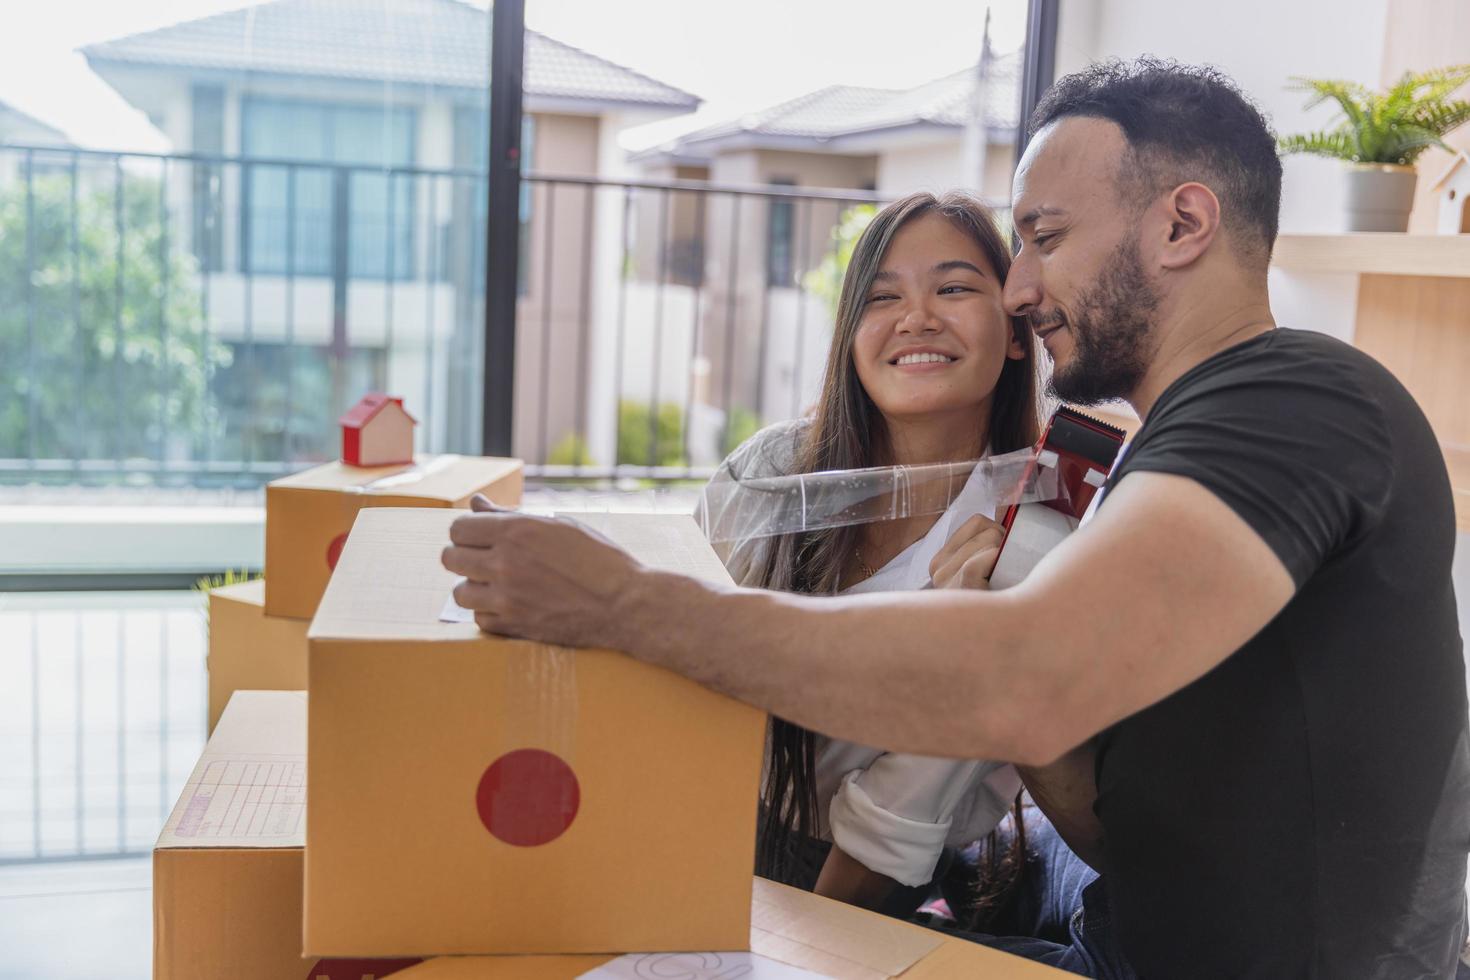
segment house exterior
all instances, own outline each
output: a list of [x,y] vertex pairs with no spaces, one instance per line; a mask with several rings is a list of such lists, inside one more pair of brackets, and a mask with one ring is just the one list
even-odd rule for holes
[[[632,155],[647,178],[708,180],[716,185],[786,185],[796,190],[824,188],[854,191],[854,202],[746,198],[737,213],[729,201],[702,202],[674,197],[665,216],[653,213],[654,202],[645,205],[639,222],[666,228],[667,255],[656,252],[654,235],[640,241],[636,270],[645,281],[655,276],[699,291],[699,339],[704,355],[695,366],[696,403],[746,406],[765,421],[794,415],[810,405],[818,389],[829,339],[837,282],[827,283],[826,298],[812,294],[812,274],[833,246],[832,231],[851,204],[874,195],[887,201],[917,190],[963,189],[1000,203],[1009,198],[1019,106],[1020,51],[994,56],[987,41],[977,65],[906,90],[829,86],[739,118],[700,129]],[[704,462],[722,447],[707,447],[695,462]]]
[[[232,450],[287,459],[307,456],[332,442],[331,423],[361,390],[397,390],[422,411],[418,445],[424,449],[473,449],[479,442],[490,16],[484,10],[453,0],[397,0],[363,5],[337,0],[277,0],[89,46],[82,51],[92,69],[151,120],[186,160],[171,161],[170,206],[205,275],[209,316],[216,335],[242,353],[218,381],[217,394],[234,403],[241,443]],[[526,169],[566,175],[617,177],[627,170],[617,139],[622,129],[694,110],[698,97],[528,29],[525,42],[523,160]],[[540,367],[543,350],[569,342],[579,330],[579,307],[552,297],[578,297],[589,268],[618,265],[616,254],[583,260],[584,210],[597,205],[596,222],[608,220],[610,209],[579,185],[524,185],[517,386],[520,444],[532,439],[542,402],[552,431],[570,430],[582,379],[569,377],[552,398],[542,399]],[[253,409],[262,399],[286,403],[284,432],[250,431]],[[548,291],[547,269],[560,270]]]
[[635,155],[647,175],[703,177],[715,183],[766,183],[873,190],[895,197],[916,190],[942,191],[958,187],[997,200],[1008,196],[1019,101],[1020,51],[996,57],[987,50],[978,64],[909,89],[898,90],[837,85],[825,87],[771,107],[685,134]]
[[[69,148],[74,145],[62,131],[0,100],[0,147],[10,144],[19,146]],[[16,152],[0,152],[0,187],[24,178],[27,162],[25,153]],[[30,166],[33,174],[65,167],[69,162],[66,157],[31,153]]]

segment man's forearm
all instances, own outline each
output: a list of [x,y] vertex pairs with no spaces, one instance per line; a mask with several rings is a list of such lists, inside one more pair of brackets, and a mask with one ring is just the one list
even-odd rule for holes
[[645,570],[621,597],[614,644],[640,659],[658,664],[815,731],[892,750],[953,757],[1050,761],[1053,747],[1036,706],[1043,699],[1034,688],[1046,670],[1036,668],[1025,612],[1001,594],[924,592],[817,598],[753,590],[721,590],[675,575]]

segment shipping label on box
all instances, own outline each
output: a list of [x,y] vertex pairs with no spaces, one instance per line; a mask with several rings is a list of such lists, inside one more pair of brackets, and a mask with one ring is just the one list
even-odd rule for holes
[[164,828],[154,850],[154,980],[377,980],[419,962],[411,957],[391,961],[303,958],[301,937],[305,800],[306,696],[304,692],[241,691],[230,702]]
[[208,725],[212,733],[232,694],[238,690],[305,690],[307,677],[307,632],[310,620],[268,616],[264,609],[265,586],[262,580],[214,588],[209,592],[209,692]]
[[369,507],[467,508],[474,493],[483,493],[493,502],[507,507],[520,504],[523,482],[523,464],[517,459],[441,455],[418,457],[413,465],[364,468],[333,462],[272,482],[266,488],[265,608],[268,615],[309,619],[315,610],[359,510]]
[[[669,672],[610,651],[561,649],[485,635],[472,624],[439,621],[455,579],[439,562],[454,512],[396,508],[361,512],[309,633],[312,712],[308,743],[312,775],[306,873],[306,948],[311,953],[360,956],[745,949],[749,939],[750,891],[765,715]],[[728,583],[728,576],[689,516],[641,514],[588,517],[595,528],[646,563]]]

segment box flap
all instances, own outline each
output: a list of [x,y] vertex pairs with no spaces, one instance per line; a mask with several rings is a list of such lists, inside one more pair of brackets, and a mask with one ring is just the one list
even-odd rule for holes
[[158,839],[157,848],[277,848],[305,846],[306,693],[301,691],[239,691],[232,697]]
[[243,603],[263,608],[265,599],[265,587],[263,578],[257,578],[249,581],[216,587],[209,590],[210,600],[219,599]]
[[877,980],[898,976],[938,948],[944,941],[940,934],[838,902],[820,899],[812,894],[757,877],[753,895],[751,941],[751,951],[827,975]]
[[343,491],[384,496],[413,497],[452,502],[461,500],[483,487],[488,486],[521,469],[523,465],[519,459],[444,455],[416,455],[414,464],[379,467],[354,467],[336,460],[271,482],[270,488]]
[[[386,639],[469,640],[484,636],[473,623],[444,623],[439,618],[458,578],[442,566],[441,553],[449,541],[449,527],[462,513],[438,508],[371,508],[360,511],[308,633],[312,640],[365,640]],[[730,577],[690,516],[678,514],[565,514],[624,548],[645,565],[686,574],[714,583],[730,584]]]

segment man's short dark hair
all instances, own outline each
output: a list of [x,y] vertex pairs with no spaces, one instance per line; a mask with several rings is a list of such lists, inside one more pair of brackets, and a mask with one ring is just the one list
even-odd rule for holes
[[1110,120],[1121,128],[1130,148],[1119,175],[1123,191],[1141,207],[1176,185],[1194,180],[1209,186],[1221,201],[1223,222],[1247,261],[1264,269],[1277,236],[1282,172],[1274,137],[1263,115],[1225,74],[1213,69],[1148,58],[1127,62],[1116,60],[1099,63],[1059,79],[1042,98],[1028,122],[1032,135],[1056,120],[1076,116]]

